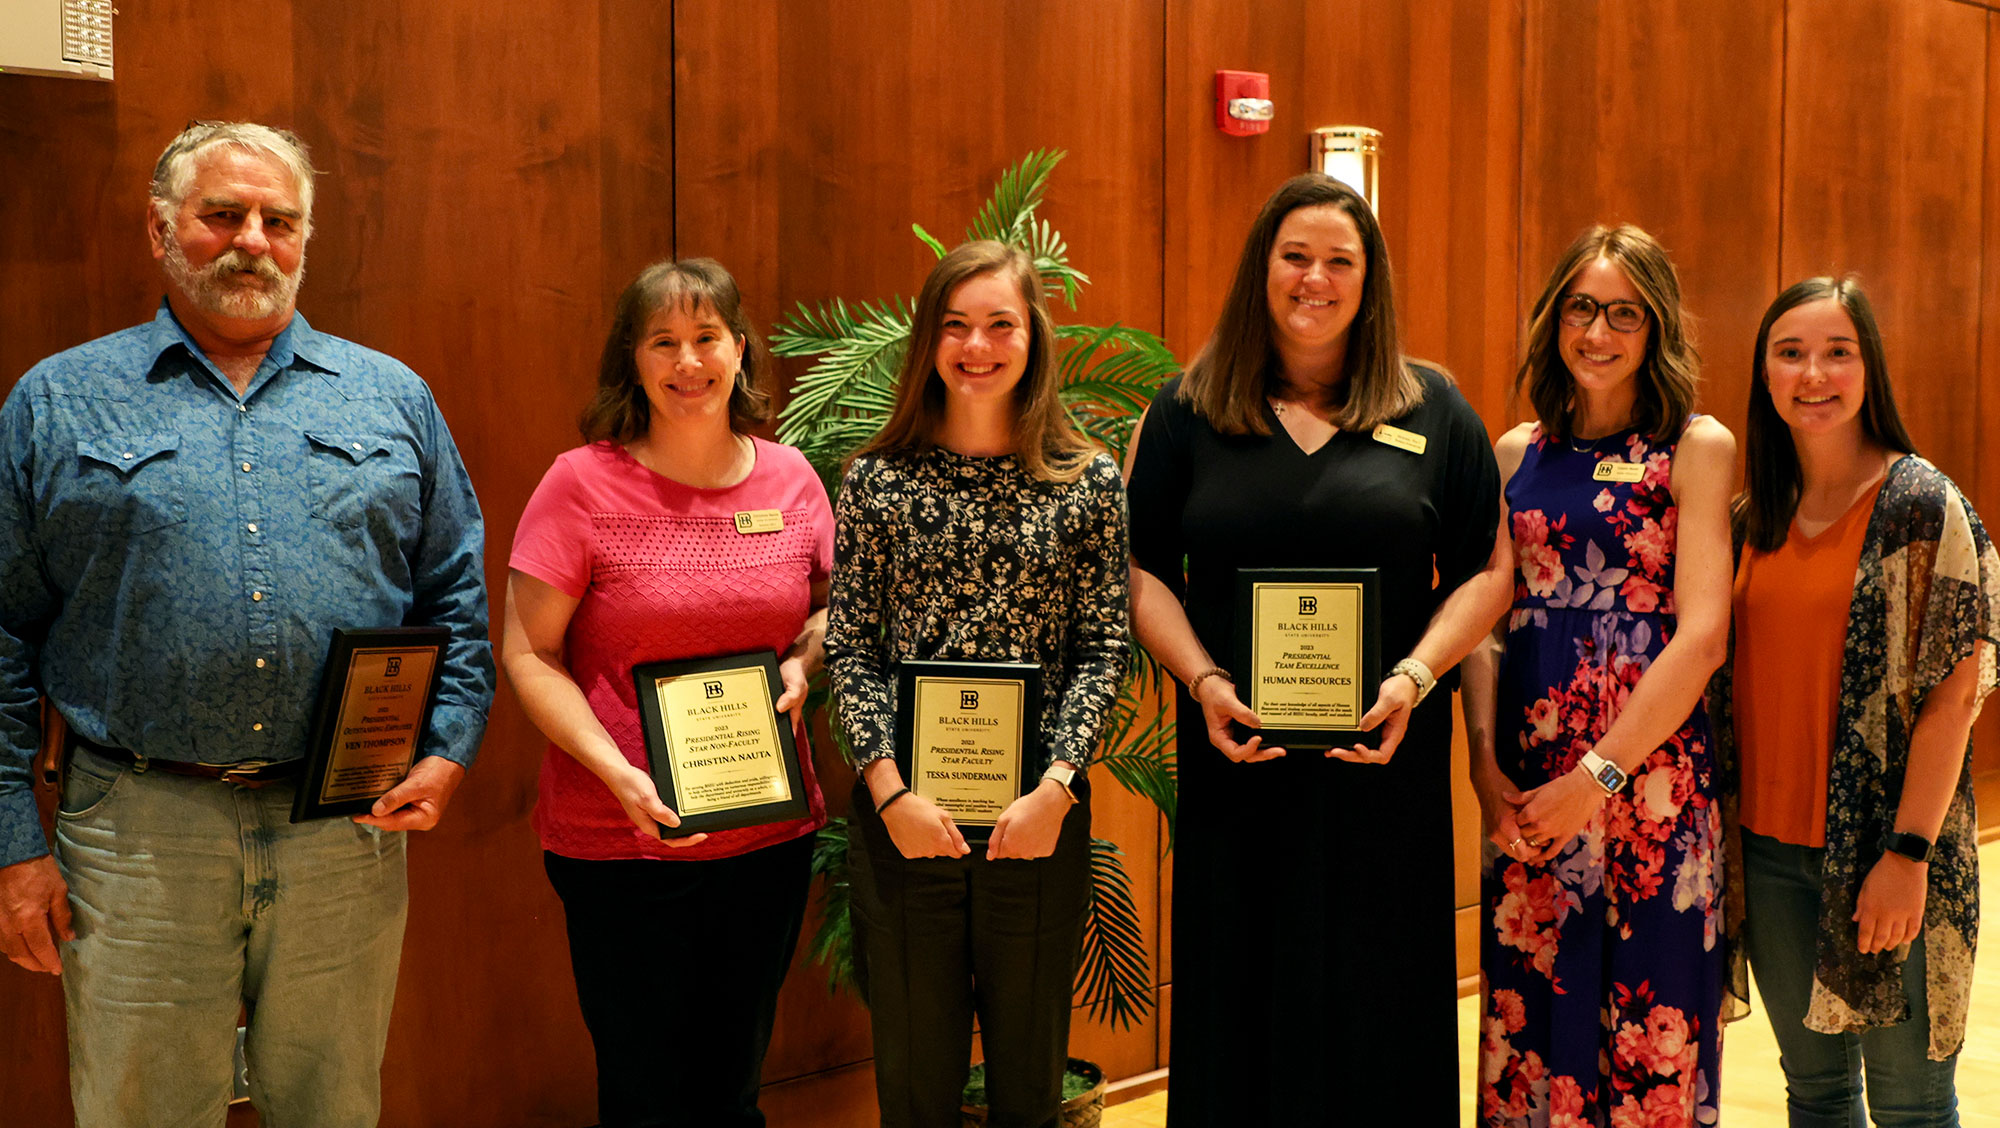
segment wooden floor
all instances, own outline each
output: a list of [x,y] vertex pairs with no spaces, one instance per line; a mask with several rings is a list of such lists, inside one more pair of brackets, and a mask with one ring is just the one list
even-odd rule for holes
[[[1721,1116],[1718,1128],[1785,1128],[1784,1085],[1770,1028],[1760,1007],[1749,1017],[1725,1028]],[[1977,963],[1967,1040],[1958,1062],[1957,1080],[1962,1128],[2000,1128],[2000,947],[1983,951]],[[1478,999],[1471,995],[1459,1003],[1462,1124],[1473,1125],[1473,1080],[1477,1039]],[[1102,1128],[1162,1128],[1169,1092],[1163,1091],[1107,1109]],[[1981,848],[1982,903],[1989,917],[2000,913],[2000,841]],[[1988,943],[2000,946],[2000,931],[1984,935]]]

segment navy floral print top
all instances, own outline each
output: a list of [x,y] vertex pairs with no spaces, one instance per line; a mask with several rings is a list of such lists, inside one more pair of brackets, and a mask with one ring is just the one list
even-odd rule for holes
[[970,457],[935,447],[919,454],[858,457],[849,468],[835,506],[835,549],[826,650],[838,720],[857,767],[892,754],[895,711],[891,666],[902,659],[1040,663],[1043,671],[1040,771],[1056,758],[1086,766],[1119,690],[1127,659],[1129,564],[1124,490],[1117,466],[1108,455],[1097,454],[1073,483],[1033,479],[1012,456]]

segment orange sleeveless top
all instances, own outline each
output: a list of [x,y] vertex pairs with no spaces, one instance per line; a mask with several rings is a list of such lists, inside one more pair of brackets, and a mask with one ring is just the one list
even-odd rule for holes
[[1732,591],[1735,634],[1733,702],[1740,770],[1740,822],[1746,829],[1793,844],[1822,848],[1825,844],[1827,778],[1840,690],[1840,674],[1854,585],[1870,516],[1880,482],[1816,537],[1806,538],[1794,524],[1784,545],[1768,553],[1745,547]]

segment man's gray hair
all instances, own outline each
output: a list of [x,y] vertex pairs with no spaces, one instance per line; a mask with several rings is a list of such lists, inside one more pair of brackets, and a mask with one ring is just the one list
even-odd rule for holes
[[170,225],[192,186],[198,160],[212,149],[227,147],[271,159],[290,172],[304,213],[303,230],[310,231],[314,192],[314,172],[306,144],[292,132],[260,124],[244,122],[194,121],[167,145],[157,163],[148,189],[157,214]]

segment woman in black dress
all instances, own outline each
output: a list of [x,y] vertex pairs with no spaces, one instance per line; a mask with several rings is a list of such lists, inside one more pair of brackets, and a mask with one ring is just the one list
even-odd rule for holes
[[[1173,1125],[1455,1123],[1457,1107],[1449,700],[1424,696],[1490,628],[1507,607],[1511,580],[1493,556],[1500,484],[1485,427],[1446,375],[1400,354],[1386,247],[1368,204],[1338,180],[1312,173],[1281,185],[1254,221],[1214,334],[1186,374],[1161,388],[1142,423],[1130,470],[1134,628],[1143,644],[1187,687],[1178,694],[1180,797],[1174,903]],[[1383,681],[1361,723],[1377,748],[1285,749],[1253,733],[1239,743],[1230,726],[1262,727],[1219,663],[1233,661],[1235,579],[1238,568],[1378,568]]]

